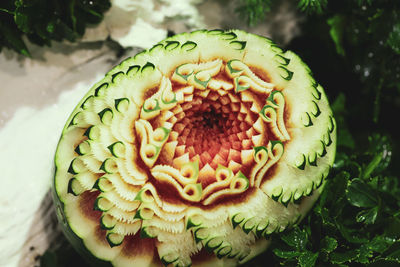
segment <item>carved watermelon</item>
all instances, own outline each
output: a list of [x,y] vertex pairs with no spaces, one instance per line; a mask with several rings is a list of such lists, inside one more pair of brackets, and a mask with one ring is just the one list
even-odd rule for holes
[[269,39],[241,31],[203,30],[169,37],[152,48],[124,61],[113,69],[89,91],[72,113],[63,131],[55,157],[56,170],[54,184],[54,194],[59,217],[67,237],[78,250],[97,266],[102,264],[116,266],[235,266],[248,260],[266,249],[269,234],[282,231],[299,222],[318,196],[334,160],[336,143],[335,121],[322,87],[313,79],[310,69],[291,51],[284,52]]

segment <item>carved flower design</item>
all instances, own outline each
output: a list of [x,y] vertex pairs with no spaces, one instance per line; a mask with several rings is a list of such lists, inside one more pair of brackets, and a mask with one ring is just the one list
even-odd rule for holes
[[56,156],[57,167],[55,184],[60,216],[69,227],[66,231],[72,242],[82,242],[92,254],[117,266],[130,266],[141,263],[143,267],[159,263],[181,266],[208,264],[213,260],[216,264],[242,262],[266,248],[268,234],[279,231],[299,221],[312,201],[311,194],[322,185],[332,163],[334,154],[335,124],[322,88],[310,77],[308,68],[292,53],[280,50],[270,40],[238,31],[201,31],[170,38],[114,68],[102,81],[96,84],[75,110],[64,130]]

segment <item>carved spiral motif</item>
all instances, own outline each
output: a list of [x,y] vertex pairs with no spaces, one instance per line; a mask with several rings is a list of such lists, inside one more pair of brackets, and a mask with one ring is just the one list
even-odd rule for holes
[[167,184],[174,189],[181,199],[205,205],[210,205],[225,197],[238,195],[255,186],[259,187],[267,172],[279,159],[283,152],[283,141],[290,139],[284,123],[284,98],[282,93],[273,89],[274,85],[265,81],[259,77],[245,64],[238,60],[232,60],[226,63],[219,59],[210,62],[182,64],[173,71],[172,77],[163,76],[156,92],[145,100],[140,111],[140,117],[135,123],[136,136],[140,145],[138,156],[150,171],[153,182],[147,176],[147,184]]
[[[266,43],[271,51],[276,73],[245,62],[244,49],[247,43],[239,40],[234,32],[210,31],[199,35],[212,34],[219,42],[227,44],[234,52],[230,55],[214,56],[199,61],[198,43],[191,41],[168,41],[159,44],[143,54],[112,71],[105,78],[109,81],[98,83],[76,109],[64,130],[56,157],[57,167],[55,185],[57,194],[64,206],[60,214],[89,250],[98,258],[106,259],[116,266],[131,266],[135,263],[150,266],[160,260],[164,265],[187,266],[203,260],[200,256],[206,250],[227,261],[240,262],[249,257],[255,247],[266,248],[267,242],[262,237],[296,223],[301,217],[303,207],[298,203],[321,185],[328,172],[333,157],[322,158],[332,150],[328,147],[335,141],[334,121],[330,113],[319,117],[321,110],[317,103],[326,103],[318,86],[312,87],[301,101],[312,103],[293,111],[293,95],[288,103],[284,85],[293,78],[293,72],[287,68],[290,61],[270,42]],[[318,117],[329,122],[327,129],[323,129],[308,151],[298,149],[313,123],[318,123]],[[290,180],[304,170],[315,171],[318,175]],[[285,155],[287,143],[295,153]],[[175,59],[182,53],[189,58]],[[143,61],[141,65],[129,62]],[[150,61],[160,60],[159,65]],[[284,173],[278,179],[277,172]],[[278,164],[284,157],[285,163]],[[180,50],[177,54],[170,52]]]

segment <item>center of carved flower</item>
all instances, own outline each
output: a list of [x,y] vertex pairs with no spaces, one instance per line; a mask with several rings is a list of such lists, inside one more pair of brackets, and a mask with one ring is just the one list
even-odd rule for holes
[[140,141],[140,156],[154,178],[157,182],[169,184],[177,190],[181,198],[193,202],[200,202],[204,205],[209,205],[223,198],[243,193],[250,187],[259,187],[269,168],[277,162],[283,153],[283,142],[290,138],[284,124],[284,98],[282,93],[274,89],[274,85],[262,79],[249,67],[237,59],[226,63],[221,60],[179,65],[170,77],[163,77],[157,92],[144,101],[139,118],[134,125]]

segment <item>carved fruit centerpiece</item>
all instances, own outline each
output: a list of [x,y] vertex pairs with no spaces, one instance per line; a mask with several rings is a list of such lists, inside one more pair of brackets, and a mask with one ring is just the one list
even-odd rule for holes
[[56,168],[54,194],[59,218],[67,236],[74,246],[97,266],[101,264],[116,266],[234,266],[248,260],[266,249],[269,234],[282,231],[299,222],[318,196],[334,160],[336,141],[335,122],[323,89],[312,77],[310,69],[294,53],[280,49],[269,39],[240,31],[203,30],[169,37],[152,48],[124,61],[113,69],[89,91],[72,113],[62,133],[55,159]]

